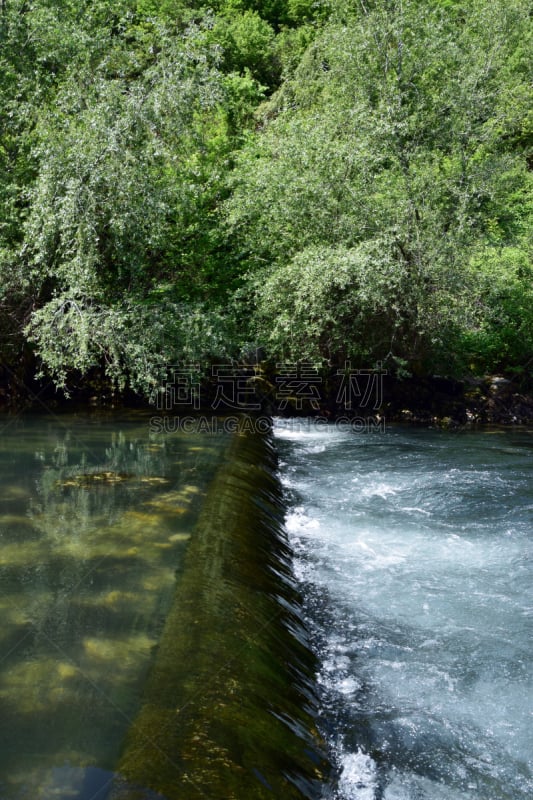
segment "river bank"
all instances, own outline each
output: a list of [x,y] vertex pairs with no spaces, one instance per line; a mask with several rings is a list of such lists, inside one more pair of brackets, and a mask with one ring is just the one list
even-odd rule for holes
[[212,367],[203,378],[190,374],[183,368],[172,376],[150,401],[129,390],[115,391],[97,371],[87,378],[72,381],[68,391],[59,390],[49,380],[37,379],[32,371],[18,374],[0,365],[0,412],[94,409],[142,408],[179,416],[201,413],[231,414],[237,412],[275,416],[317,416],[331,420],[342,418],[374,419],[443,427],[490,425],[515,426],[533,423],[533,377],[522,376],[513,378],[502,375],[490,375],[460,379],[441,376],[398,377],[383,370],[322,370],[306,364],[268,366],[262,363]]
[[482,378],[459,381],[435,377],[426,379],[399,381],[391,380],[386,386],[382,411],[391,421],[413,422],[448,427],[486,425],[498,425],[511,426],[529,424],[533,421],[533,394],[520,389],[516,383],[501,376],[487,376]]

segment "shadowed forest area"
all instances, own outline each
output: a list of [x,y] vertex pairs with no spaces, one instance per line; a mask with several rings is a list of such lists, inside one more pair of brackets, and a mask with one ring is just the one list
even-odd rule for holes
[[260,349],[268,363],[304,361],[335,368],[349,360],[355,368],[383,364],[390,375],[465,379],[498,373],[521,391],[530,391],[533,356],[533,289],[531,257],[532,77],[530,4],[524,0],[214,0],[210,3],[163,0],[1,0],[0,7],[0,351],[2,404],[17,404],[30,380],[42,379],[69,394],[90,383],[151,397],[164,382],[168,364],[232,363]]

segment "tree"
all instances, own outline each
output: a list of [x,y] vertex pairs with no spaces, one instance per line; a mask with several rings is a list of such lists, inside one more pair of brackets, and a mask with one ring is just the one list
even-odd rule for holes
[[221,98],[221,79],[201,41],[199,27],[177,38],[160,29],[158,57],[137,78],[109,75],[107,62],[94,72],[86,70],[68,76],[59,90],[53,108],[46,108],[40,117],[34,155],[40,170],[29,196],[30,211],[25,225],[25,240],[21,253],[32,281],[46,288],[45,304],[33,313],[26,330],[46,368],[64,386],[70,368],[83,372],[103,362],[109,378],[122,387],[127,383],[146,392],[158,382],[158,371],[165,361],[191,352],[189,328],[204,331],[192,350],[209,352],[216,338],[208,333],[216,314],[207,314],[203,327],[194,322],[198,315],[197,305],[186,306],[181,298],[189,296],[194,278],[179,262],[179,249],[190,230],[189,219],[201,201],[209,158],[207,128]]
[[[378,1],[367,4],[344,3],[304,54],[292,80],[287,81],[269,105],[263,133],[244,150],[233,179],[233,194],[227,205],[227,217],[236,250],[257,294],[256,335],[271,330],[276,350],[296,352],[287,326],[287,341],[281,341],[280,303],[295,320],[302,297],[308,310],[322,308],[309,322],[306,346],[330,358],[329,332],[338,296],[333,292],[328,302],[326,288],[337,284],[340,253],[352,263],[353,278],[343,289],[343,323],[336,324],[336,341],[344,341],[352,354],[367,352],[369,358],[406,360],[413,370],[452,372],[462,367],[462,337],[476,324],[477,274],[471,269],[473,253],[498,230],[504,244],[513,246],[521,229],[522,207],[531,182],[525,152],[525,126],[528,119],[524,45],[530,35],[527,8],[519,1],[488,7],[476,0],[452,13],[437,4],[429,5],[410,0],[398,4]],[[382,284],[384,306],[376,320],[374,306],[361,300],[378,296]],[[304,267],[310,253],[312,264],[321,264],[311,283]],[[282,295],[275,303],[266,298],[264,286]],[[510,91],[519,103],[511,109],[506,99]],[[361,253],[372,254],[373,270]]]
[[525,1],[440,0],[286,1],[217,0],[211,4],[181,0],[34,0],[6,0],[0,11],[0,94],[2,121],[0,151],[0,357],[9,364],[38,358],[62,386],[73,370],[82,375],[99,365],[118,386],[132,385],[148,393],[158,382],[166,360],[237,354],[239,346],[268,343],[272,356],[359,360],[362,366],[381,359],[413,372],[526,371],[530,356],[529,278],[531,207],[530,19]]

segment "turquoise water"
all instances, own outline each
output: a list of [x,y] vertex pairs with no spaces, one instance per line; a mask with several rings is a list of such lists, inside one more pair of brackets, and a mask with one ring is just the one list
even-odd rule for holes
[[0,800],[99,800],[107,796],[125,733],[137,713],[144,684],[172,597],[185,551],[207,485],[227,445],[227,437],[191,434],[151,435],[147,416],[50,415],[0,419],[0,701]]
[[339,766],[336,800],[524,800],[533,796],[533,577],[532,538],[533,504],[533,431],[448,432],[394,428],[382,433],[357,434],[331,426],[317,428],[304,420],[279,421],[274,429],[289,506],[287,525],[295,556],[295,568],[307,597],[306,611],[321,662],[320,678],[324,703],[323,726]]
[[[522,800],[533,795],[532,620],[533,616],[531,538],[533,507],[531,432],[452,433],[398,428],[359,434],[332,425],[315,428],[304,420],[277,422],[275,436],[288,506],[287,527],[296,575],[306,598],[304,609],[318,663],[322,729],[338,767],[338,778],[326,796],[339,800]],[[81,415],[2,418],[0,446],[0,800],[108,800],[119,797],[165,800],[152,789],[131,790],[117,783],[116,766],[131,761],[149,674],[163,654],[161,640],[176,598],[183,564],[195,551],[187,545],[204,502],[206,488],[222,462],[228,467],[228,436],[152,432],[145,414],[123,416]],[[217,643],[217,662],[233,669],[226,698],[219,678],[209,689],[216,694],[217,712],[228,731],[228,753],[240,736],[274,771],[288,760],[287,750],[262,726],[272,713],[241,687],[264,671],[279,691],[281,668],[292,674],[281,653],[288,649],[276,625],[281,616],[274,584],[269,588],[268,551],[228,559],[229,554],[261,534],[245,526],[223,545],[225,499],[217,511],[221,539],[211,558],[211,517],[204,514],[203,539],[195,539],[207,610],[201,641],[208,663],[211,644]],[[233,781],[270,795],[264,766],[250,783],[252,764],[240,764],[241,784],[231,763],[226,766]],[[200,765],[197,779],[174,786],[180,798],[207,775]],[[227,479],[239,498],[245,482],[232,473]],[[281,600],[297,636],[297,610]],[[211,694],[195,689],[193,697],[204,706]],[[261,596],[267,623],[255,623]],[[246,633],[235,662],[233,639]],[[304,704],[302,696],[283,688],[283,696]],[[195,729],[197,711],[188,703],[190,728]],[[188,627],[178,645],[188,653]],[[240,626],[235,627],[232,603],[239,607]],[[190,603],[187,613],[195,618],[200,607]],[[263,641],[268,633],[273,641],[265,655]],[[191,759],[199,740],[191,734]],[[187,663],[177,665],[187,680]]]

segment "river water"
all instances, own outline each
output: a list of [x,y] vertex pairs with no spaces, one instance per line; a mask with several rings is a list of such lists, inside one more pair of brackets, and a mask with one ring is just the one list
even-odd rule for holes
[[295,554],[295,568],[306,597],[306,614],[321,665],[323,727],[338,765],[339,777],[334,793],[337,800],[524,800],[533,796],[532,589],[533,431],[448,432],[390,427],[386,432],[357,433],[331,425],[318,427],[308,420],[283,420],[274,427],[289,508],[286,524]]
[[[126,416],[83,415],[3,417],[0,435],[0,800],[105,800],[112,787],[114,771],[127,730],[133,725],[141,703],[143,688],[175,589],[176,580],[206,488],[227,447],[227,437],[193,435],[151,436],[147,417],[133,413]],[[147,791],[142,798],[155,797]]]
[[170,425],[164,430],[146,412],[94,413],[2,417],[0,431],[0,800],[267,800],[273,796],[289,800],[317,800],[331,768],[317,730],[316,659],[308,648],[285,530],[282,494],[276,471],[276,455],[269,437],[246,433],[250,418],[242,417],[243,429],[189,419],[186,432]]
[[[338,778],[323,793],[330,800],[520,800],[532,797],[532,568],[531,549],[533,432],[447,432],[394,428],[359,434],[336,425],[318,426],[305,420],[278,421],[273,429],[287,505],[286,527],[292,552],[283,536],[281,499],[270,445],[260,437],[152,430],[147,415],[132,412],[124,415],[76,414],[2,418],[0,443],[0,800],[226,800],[317,798],[328,766],[313,727],[317,709]],[[300,615],[300,596],[315,656],[309,653]],[[311,683],[318,663],[318,697]]]

